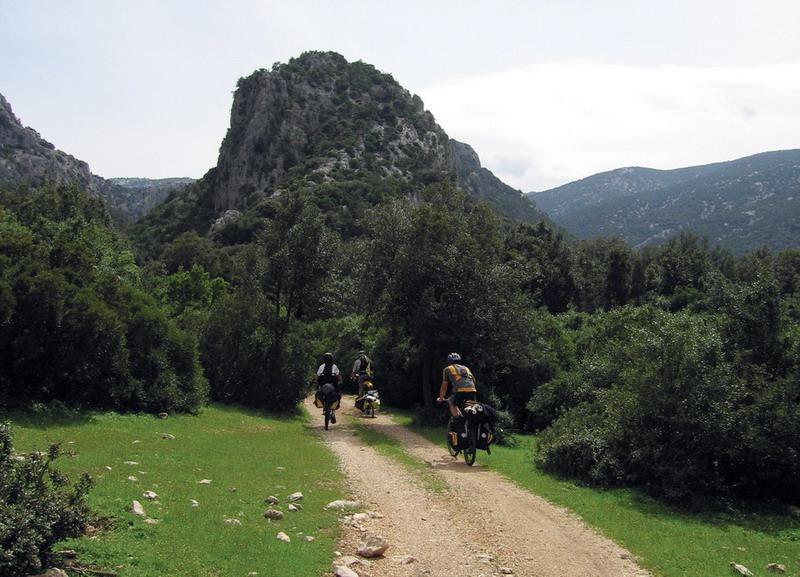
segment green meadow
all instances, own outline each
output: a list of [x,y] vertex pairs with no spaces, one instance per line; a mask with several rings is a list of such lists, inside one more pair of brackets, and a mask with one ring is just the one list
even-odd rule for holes
[[[46,448],[50,443],[59,442],[68,454],[55,462],[57,467],[74,479],[83,471],[89,471],[96,482],[88,498],[93,509],[107,519],[99,533],[66,542],[62,546],[76,550],[83,565],[111,571],[125,577],[210,577],[265,576],[306,577],[327,571],[339,532],[336,513],[324,510],[324,504],[345,496],[342,477],[335,460],[303,416],[275,417],[239,408],[210,405],[197,416],[181,415],[160,419],[150,415],[122,415],[114,413],[64,413],[58,414],[0,413],[0,420],[12,421],[17,452]],[[264,518],[266,496],[277,496],[285,518],[276,522]],[[159,521],[151,526],[129,511],[133,500],[140,500],[148,517]],[[299,512],[288,512],[286,496],[298,490],[304,494]],[[155,491],[159,498],[152,502],[143,497],[144,491]],[[290,536],[290,544],[275,537],[280,530]]]

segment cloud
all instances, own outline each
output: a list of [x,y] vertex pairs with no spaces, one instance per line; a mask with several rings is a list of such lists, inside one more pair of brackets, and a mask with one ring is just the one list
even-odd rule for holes
[[485,166],[510,185],[523,190],[540,190],[606,170],[632,165],[669,168],[727,160],[766,150],[800,147],[800,62],[744,67],[645,67],[606,65],[587,61],[575,61],[534,65],[505,72],[450,80],[418,91],[429,109],[450,136],[473,145]]

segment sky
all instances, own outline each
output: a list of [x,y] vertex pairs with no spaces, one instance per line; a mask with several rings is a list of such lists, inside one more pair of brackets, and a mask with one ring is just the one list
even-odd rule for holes
[[216,164],[219,147],[227,129],[236,79],[311,50],[332,50],[373,65],[419,96],[449,136],[472,145],[485,165],[506,183],[525,192],[544,190],[624,165],[666,169],[729,160],[768,150],[800,148],[800,3],[795,0],[529,0],[459,1],[311,0],[0,0],[0,90],[21,120],[59,148],[89,163],[93,172],[104,177],[199,177]]

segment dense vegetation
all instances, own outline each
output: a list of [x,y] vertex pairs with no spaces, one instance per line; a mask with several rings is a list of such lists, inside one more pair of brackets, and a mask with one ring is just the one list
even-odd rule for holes
[[124,241],[111,229],[103,204],[77,189],[45,187],[18,193],[0,193],[0,365],[0,404],[60,401],[128,410],[169,411],[193,411],[206,400],[207,384],[200,367],[194,336],[181,330],[143,289],[140,270]]

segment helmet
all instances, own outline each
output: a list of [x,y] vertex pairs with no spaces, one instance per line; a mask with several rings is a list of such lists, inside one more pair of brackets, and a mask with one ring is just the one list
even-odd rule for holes
[[456,363],[460,361],[461,361],[461,357],[458,353],[452,352],[454,353],[450,353],[447,357],[447,362],[450,363]]
[[362,350],[361,349],[358,353],[359,356],[366,356],[366,351]]
[[327,362],[333,361],[333,357],[332,353],[328,352],[326,352],[325,354],[324,352],[323,359],[326,363]]

